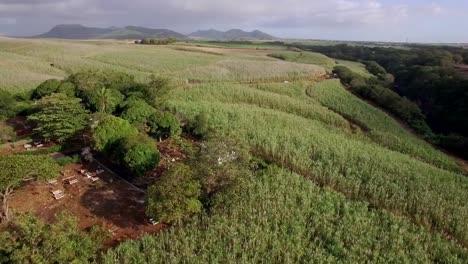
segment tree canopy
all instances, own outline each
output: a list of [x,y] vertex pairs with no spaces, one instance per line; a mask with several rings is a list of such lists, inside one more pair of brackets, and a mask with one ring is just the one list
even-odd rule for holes
[[123,106],[123,111],[120,117],[128,121],[133,125],[137,127],[141,127],[146,125],[151,116],[152,116],[156,113],[156,109],[149,105],[145,100],[135,97],[130,97],[123,103],[122,108]]
[[148,121],[150,129],[150,134],[157,138],[161,140],[167,138],[172,137],[179,136],[181,132],[181,125],[179,119],[173,114],[169,112],[157,112],[149,118],[149,121]]
[[140,134],[135,136],[134,135],[127,137],[123,139],[120,145],[119,150],[121,158],[120,159],[122,164],[136,176],[142,176],[148,171],[154,169],[158,165],[160,157],[159,156],[159,152],[154,141],[146,135]]
[[103,233],[100,229],[92,228],[90,232],[84,232],[79,230],[77,226],[77,219],[67,214],[59,214],[55,223],[46,223],[31,214],[23,214],[16,217],[15,222],[10,224],[6,231],[0,232],[0,263],[90,263],[94,261],[103,238]]
[[25,155],[0,155],[0,195],[3,201],[2,212],[2,219],[8,220],[9,216],[8,207],[8,197],[15,189],[22,185],[23,181],[29,179],[33,179],[40,180],[53,178],[58,176],[60,171],[60,166],[50,158],[45,156]]
[[13,116],[16,112],[16,101],[13,95],[9,92],[5,90],[0,90],[0,120],[3,118]]
[[209,198],[218,193],[240,185],[246,178],[250,174],[249,167],[249,162],[251,157],[247,146],[239,141],[230,137],[222,136],[210,136],[207,140],[201,143],[200,151],[194,165],[197,169],[197,178],[200,180],[204,194]]
[[162,222],[169,223],[177,222],[194,213],[200,212],[202,207],[200,200],[199,202],[200,190],[200,184],[194,177],[194,173],[189,166],[182,164],[176,164],[168,171],[163,174],[155,185],[151,186],[148,190],[147,199],[147,215],[156,219]]
[[70,82],[62,82],[58,88],[57,89],[57,93],[61,93],[66,95],[70,97],[74,97],[76,92],[76,88],[74,84]]
[[58,88],[61,84],[61,81],[56,79],[49,79],[40,84],[33,92],[32,97],[34,99],[40,99],[43,97],[48,96],[56,92]]
[[111,153],[114,146],[121,140],[129,136],[135,135],[139,134],[138,133],[137,129],[132,126],[129,122],[121,118],[110,115],[104,115],[93,132],[93,140],[94,148],[99,151],[103,151],[109,153]]
[[55,140],[59,142],[63,142],[75,136],[86,127],[89,117],[88,112],[80,105],[81,100],[77,98],[71,98],[61,93],[57,93],[40,99],[37,103],[37,112],[28,117],[28,121],[32,122],[37,126],[34,130],[42,137],[47,140]]

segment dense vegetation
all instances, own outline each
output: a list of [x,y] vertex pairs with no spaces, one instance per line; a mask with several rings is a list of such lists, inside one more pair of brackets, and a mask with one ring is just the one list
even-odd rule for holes
[[[468,181],[455,161],[406,129],[385,112],[354,95],[369,99],[406,122],[427,121],[420,105],[404,99],[395,83],[393,72],[376,60],[363,60],[359,63],[333,59],[314,52],[282,50],[273,55],[283,61],[265,56],[269,51],[249,50],[246,55],[235,49],[221,56],[200,52],[177,50],[165,46],[115,45],[108,49],[105,43],[95,49],[96,54],[74,58],[83,44],[76,43],[68,58],[74,57],[73,74],[61,80],[48,80],[31,92],[0,94],[5,117],[23,114],[32,121],[38,137],[54,142],[71,141],[80,146],[89,146],[87,154],[101,153],[109,160],[132,181],[138,182],[157,174],[146,190],[147,216],[164,223],[165,230],[138,240],[125,242],[107,252],[97,253],[101,237],[97,231],[78,232],[73,221],[59,221],[52,224],[17,215],[0,236],[0,262],[26,263],[48,259],[60,263],[97,261],[107,263],[294,263],[298,262],[349,263],[467,263],[468,208],[466,201]],[[40,162],[55,169],[45,174],[54,178],[63,163],[74,162],[75,158],[53,161],[42,155],[63,150],[67,145],[61,145],[20,155],[4,155],[5,163],[30,164]],[[167,143],[179,145],[187,158],[170,160],[158,154],[157,144],[165,148]],[[32,56],[43,56],[57,63],[46,49],[33,43],[29,48],[7,49],[14,53],[31,52]],[[316,80],[334,66],[341,80]],[[237,47],[249,47],[261,44],[246,42],[242,43],[207,43]],[[75,69],[92,69],[98,65],[106,69],[110,63],[118,71],[80,71]],[[169,76],[179,76],[173,80],[151,74],[162,69],[170,71]],[[59,127],[62,122],[71,128],[58,134],[50,128]],[[25,175],[29,168],[5,167]],[[15,188],[22,185],[23,177],[14,177]],[[38,232],[21,232],[25,220],[27,229]],[[61,228],[65,222],[70,228],[67,233]],[[126,74],[134,68],[138,77]],[[161,157],[164,162],[155,170]],[[47,110],[54,119],[47,119]],[[11,180],[3,173],[0,178]],[[67,67],[65,62],[56,67]],[[158,144],[168,137],[174,138]],[[76,244],[76,251],[69,250]],[[91,56],[94,64],[88,64]]]
[[300,176],[283,169],[271,167],[254,177],[250,178],[235,192],[230,192],[219,197],[219,202],[224,205],[214,208],[209,214],[205,213],[194,217],[184,225],[176,225],[154,236],[149,236],[137,241],[129,241],[108,252],[103,259],[104,263],[204,263],[365,263],[463,263],[468,259],[467,251],[447,242],[441,236],[432,234],[420,227],[408,223],[401,219],[381,210],[370,209],[367,203],[349,201],[342,195],[327,189],[322,189]]
[[165,39],[158,39],[150,38],[146,38],[139,41],[135,41],[135,44],[150,45],[166,45],[177,42],[177,40],[173,38]]
[[[353,72],[348,68],[344,66],[337,66],[332,70],[352,92],[362,97],[378,104],[378,105],[394,114],[399,118],[409,124],[410,127],[420,134],[429,139],[433,137],[432,132],[425,121],[425,117],[420,109],[416,104],[401,96],[389,88],[386,88],[384,83],[379,79],[384,78],[387,74],[384,69],[376,68],[369,70],[381,77],[377,79],[366,79],[359,75]],[[374,65],[370,63],[367,65]]]
[[0,231],[0,263],[91,263],[95,258],[100,246],[104,233],[98,228],[94,228],[89,232],[80,231],[77,226],[77,219],[69,215],[63,214],[58,214],[56,222],[52,224],[43,222],[31,214],[23,214],[16,217],[14,222],[10,223],[6,231]]
[[[369,201],[372,206],[389,210],[406,216],[414,222],[442,232],[447,231],[464,244],[467,240],[468,226],[464,224],[468,208],[464,202],[467,181],[464,176],[437,168],[436,166],[457,171],[457,165],[443,153],[433,150],[427,154],[425,150],[431,150],[431,146],[406,132],[396,122],[387,124],[385,120],[373,119],[381,126],[388,126],[386,135],[393,136],[394,140],[389,142],[380,129],[375,133],[381,136],[377,144],[359,135],[354,136],[340,129],[330,128],[331,123],[289,113],[273,103],[276,95],[264,91],[258,101],[246,103],[255,91],[234,85],[215,86],[207,85],[200,85],[187,90],[179,89],[170,104],[178,111],[194,119],[199,113],[206,112],[210,126],[245,140],[261,155],[273,161],[288,167],[323,186],[328,186],[345,194],[350,198]],[[311,104],[320,104],[314,100],[294,99],[295,104],[300,107]],[[342,103],[347,97],[336,98],[335,104],[353,108],[356,105]],[[316,107],[317,116],[322,112],[330,112],[325,108]],[[326,82],[333,87],[337,82]],[[192,98],[190,103],[182,98]],[[416,157],[411,153],[417,153],[422,158]],[[404,137],[403,142],[397,139]],[[275,105],[273,109],[267,105]],[[282,96],[286,101],[288,96]],[[389,144],[393,150],[388,150]],[[327,122],[334,122],[331,118]]]
[[[468,86],[468,79],[453,67],[458,64],[467,63],[468,53],[467,49],[447,47],[434,47],[414,46],[407,49],[356,46],[342,45],[335,46],[308,46],[303,48],[322,53],[335,58],[366,61],[369,69],[373,71],[377,70],[381,72],[385,70],[394,76],[394,85],[387,87],[414,102],[420,107],[427,123],[439,135],[432,140],[448,149],[468,158],[468,109],[467,105],[468,97],[466,90]],[[370,92],[368,88],[363,94],[370,93],[382,94],[379,104],[384,105],[391,110],[396,108],[390,104],[395,104],[394,95],[382,89]],[[385,76],[377,74],[378,77]],[[373,94],[373,98],[378,97]],[[401,116],[401,112],[396,114]]]

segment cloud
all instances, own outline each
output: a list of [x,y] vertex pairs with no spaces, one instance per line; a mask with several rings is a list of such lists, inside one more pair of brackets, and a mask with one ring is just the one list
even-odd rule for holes
[[[220,29],[238,28],[249,29],[263,29],[272,33],[281,32],[286,37],[303,36],[316,32],[324,34],[328,36],[328,32],[336,32],[334,36],[357,37],[370,36],[370,31],[376,38],[389,35],[390,28],[408,31],[422,23],[431,23],[431,18],[446,19],[452,11],[449,7],[452,1],[438,1],[368,0],[235,0],[109,0],[0,0],[0,30],[9,34],[22,35],[30,35],[42,33],[57,24],[74,23],[100,27],[133,25],[172,29],[187,33],[199,29],[215,28]],[[457,9],[464,13],[468,8],[464,3],[462,8],[457,2]]]
[[227,1],[217,0],[174,0],[170,1],[132,0],[116,0],[112,1],[96,0],[0,0],[0,15],[13,16],[20,18],[39,16],[59,20],[103,21],[132,24],[138,24],[138,21],[152,22],[153,24],[172,25],[176,27],[183,27],[212,24],[219,26],[251,25],[266,26],[305,27],[316,24],[326,27],[366,25],[374,25],[382,21],[393,21],[401,17],[401,8],[389,7],[376,0],[336,0],[322,1],[300,0],[259,0],[255,1],[247,0]]
[[14,25],[18,22],[17,21],[15,18],[10,18],[6,17],[7,18],[0,18],[0,25]]

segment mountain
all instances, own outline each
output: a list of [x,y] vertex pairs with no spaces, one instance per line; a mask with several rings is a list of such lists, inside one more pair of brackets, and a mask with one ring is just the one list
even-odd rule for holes
[[257,30],[252,31],[248,32],[238,29],[232,29],[224,32],[212,29],[208,30],[200,30],[190,34],[189,37],[196,38],[210,39],[219,40],[231,40],[248,39],[271,40],[276,39],[275,37],[261,31]]
[[155,29],[133,26],[129,26],[122,28],[115,27],[105,28],[86,27],[81,25],[73,24],[69,24],[65,25],[57,25],[48,32],[34,37],[37,38],[50,38],[73,39],[131,39],[154,38],[166,38],[187,39],[185,35],[166,29]]

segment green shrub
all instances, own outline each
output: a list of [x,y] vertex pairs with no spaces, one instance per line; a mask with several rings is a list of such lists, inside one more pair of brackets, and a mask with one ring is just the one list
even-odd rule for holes
[[162,174],[162,175],[156,184],[150,187],[147,194],[147,215],[165,223],[171,223],[178,222],[186,218],[192,214],[200,212],[202,207],[199,197],[201,192],[199,182],[195,179],[193,170],[189,166],[182,164],[176,164],[168,171]]
[[14,141],[16,134],[15,130],[12,127],[8,126],[4,126],[0,127],[0,143],[2,144],[8,142]]
[[14,96],[9,92],[5,90],[0,89],[0,119],[11,117],[15,115],[17,111],[17,103]]
[[80,156],[78,155],[77,155],[70,156],[66,156],[56,159],[57,164],[61,165],[59,166],[64,166],[69,164],[78,163],[80,160]]
[[56,79],[49,79],[51,80],[47,80],[40,84],[34,91],[32,95],[32,98],[35,99],[40,99],[43,97],[51,95],[53,93],[57,92],[57,90],[61,84],[61,81]]
[[94,128],[93,135],[93,145],[96,150],[105,152],[109,154],[112,152],[117,143],[121,140],[129,136],[137,135],[138,133],[137,129],[132,126],[129,122],[121,118],[110,115],[104,115],[99,121],[98,126]]
[[70,82],[63,82],[57,89],[57,93],[61,93],[66,95],[70,97],[74,97],[76,92],[76,88],[74,84]]
[[119,143],[119,148],[114,151],[120,152],[120,163],[130,171],[136,176],[142,176],[148,171],[152,170],[156,168],[158,164],[160,159],[159,152],[154,141],[146,135],[138,134],[140,135],[126,137]]
[[148,122],[150,129],[150,134],[160,140],[171,137],[176,137],[180,135],[181,131],[181,127],[179,119],[173,114],[169,112],[157,112],[150,117]]
[[138,127],[145,126],[146,124],[157,111],[144,100],[133,96],[125,101],[121,106],[124,109],[120,117],[128,121],[133,125]]

